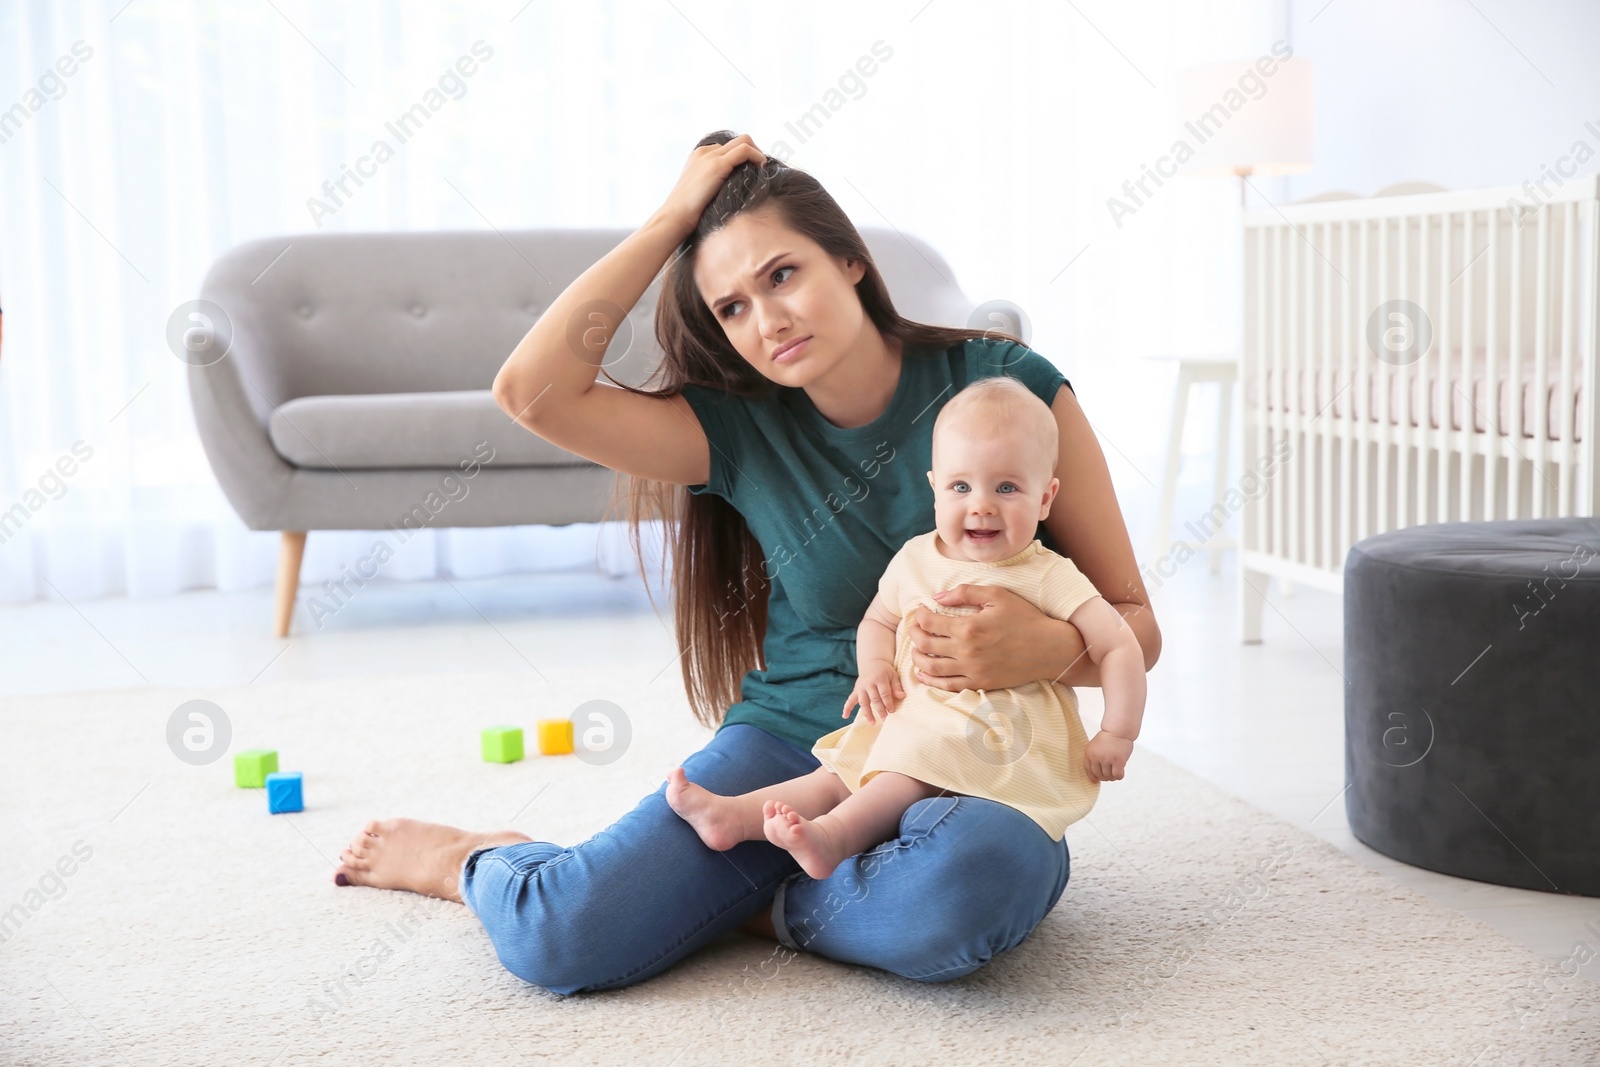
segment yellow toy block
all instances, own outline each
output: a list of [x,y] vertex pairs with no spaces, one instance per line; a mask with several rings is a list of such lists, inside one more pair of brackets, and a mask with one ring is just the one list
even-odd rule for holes
[[546,719],[537,721],[536,727],[539,751],[544,755],[571,754],[574,750],[573,724],[570,719]]

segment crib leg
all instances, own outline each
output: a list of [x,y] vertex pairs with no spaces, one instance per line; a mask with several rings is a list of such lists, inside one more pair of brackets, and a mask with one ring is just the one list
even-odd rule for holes
[[1264,600],[1270,577],[1266,572],[1246,568],[1240,565],[1239,606],[1241,625],[1241,642],[1247,644],[1262,644],[1262,628]]

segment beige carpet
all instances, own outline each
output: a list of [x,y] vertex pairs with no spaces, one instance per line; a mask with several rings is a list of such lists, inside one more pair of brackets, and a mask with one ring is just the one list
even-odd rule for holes
[[[474,918],[461,907],[399,893],[334,888],[329,877],[338,852],[365,818],[403,814],[480,827],[513,826],[537,837],[572,844],[609,824],[709,735],[693,724],[674,675],[575,672],[563,675],[428,676],[201,691],[150,689],[0,701],[0,834],[5,842],[0,908],[9,909],[0,951],[0,1062],[11,1064],[591,1063],[867,1063],[1576,1064],[1600,1059],[1600,998],[1593,983],[1566,976],[1489,927],[1451,913],[1146,751],[1137,753],[1125,782],[1107,785],[1093,814],[1069,830],[1073,874],[1061,901],[1026,943],[964,979],[932,986],[807,955],[782,961],[773,943],[734,934],[654,980],[623,990],[562,999],[504,972]],[[635,737],[626,756],[605,768],[551,756],[500,767],[479,761],[478,728],[560,715],[595,697],[614,701],[630,715]],[[306,778],[306,812],[269,817],[261,794],[232,787],[229,758],[196,768],[174,757],[165,737],[172,710],[196,697],[216,702],[232,722],[232,750],[269,745]]]

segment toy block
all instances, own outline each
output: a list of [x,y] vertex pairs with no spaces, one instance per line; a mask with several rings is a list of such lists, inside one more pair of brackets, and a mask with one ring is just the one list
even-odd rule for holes
[[234,761],[234,774],[236,786],[242,788],[261,788],[265,783],[266,776],[278,770],[278,754],[276,750],[257,749],[236,753]]
[[481,737],[482,757],[487,762],[508,763],[520,760],[524,757],[524,736],[521,728],[501,726],[483,729]]
[[298,812],[303,811],[302,772],[275,772],[267,775],[265,781],[270,813]]
[[569,719],[547,719],[537,721],[538,746],[541,753],[546,755],[574,753],[573,722]]

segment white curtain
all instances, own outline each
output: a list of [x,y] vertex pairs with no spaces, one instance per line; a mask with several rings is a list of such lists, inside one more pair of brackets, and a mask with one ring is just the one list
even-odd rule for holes
[[[165,343],[166,320],[225,249],[254,237],[316,231],[638,224],[661,203],[700,135],[729,127],[817,175],[859,225],[889,225],[927,238],[952,264],[973,302],[1004,296],[1029,313],[1033,345],[1063,367],[1099,428],[1126,510],[1137,515],[1156,475],[1166,395],[1153,391],[1142,353],[1227,350],[1237,337],[1236,187],[1223,180],[1172,179],[1119,227],[1106,204],[1170,147],[1182,122],[1175,105],[1179,71],[1194,63],[1264,54],[1281,31],[1278,8],[1249,0],[977,4],[946,0],[782,6],[687,1],[566,4],[517,0],[431,4],[167,0],[12,0],[0,12],[0,309],[0,560],[0,602],[157,596],[194,588],[240,589],[273,582],[277,535],[245,530],[217,489],[194,430],[183,366]],[[591,566],[625,574],[632,565],[620,525],[428,531],[385,575],[404,580]],[[480,41],[491,52],[427,126],[335,212],[316,218],[307,204]],[[370,548],[372,532],[312,533],[302,580],[319,585]]]

